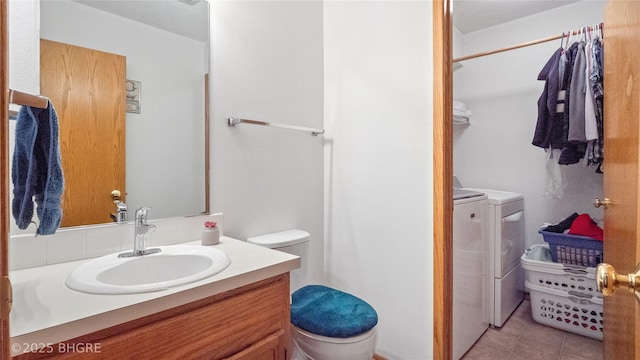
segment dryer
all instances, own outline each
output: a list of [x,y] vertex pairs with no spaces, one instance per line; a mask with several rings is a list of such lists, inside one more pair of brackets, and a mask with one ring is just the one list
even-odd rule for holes
[[489,256],[489,323],[495,327],[501,327],[522,301],[524,297],[524,271],[521,266],[520,259],[525,247],[524,199],[522,195],[518,193],[487,189],[463,188],[470,191],[477,191],[487,194],[489,210],[487,216],[488,220]]
[[488,286],[489,278],[487,270],[488,253],[487,238],[487,218],[488,204],[487,195],[480,192],[455,189],[454,194],[453,227],[453,350],[454,360],[460,359],[482,335],[489,326],[488,317]]

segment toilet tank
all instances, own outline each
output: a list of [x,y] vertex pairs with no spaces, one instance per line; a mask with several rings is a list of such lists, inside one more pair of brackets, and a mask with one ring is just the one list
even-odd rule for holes
[[309,244],[310,234],[305,231],[297,229],[293,229],[274,233],[270,233],[253,237],[247,239],[247,242],[295,255],[300,257],[301,263],[301,267],[290,272],[290,285],[291,293],[300,288],[308,284],[309,278],[308,262],[309,250]]

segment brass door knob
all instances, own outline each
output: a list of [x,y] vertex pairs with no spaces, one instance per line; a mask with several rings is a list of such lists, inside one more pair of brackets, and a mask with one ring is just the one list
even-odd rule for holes
[[635,269],[633,273],[625,275],[619,274],[615,271],[614,267],[606,263],[602,263],[597,266],[596,275],[597,289],[606,296],[610,296],[619,288],[625,288],[629,291],[635,294],[637,300],[640,302],[640,263]]
[[608,205],[612,203],[610,199],[609,198],[605,198],[602,200],[601,200],[598,198],[597,197],[594,201],[594,207],[598,208],[602,206],[606,209],[607,209]]
[[121,198],[121,192],[118,190],[114,190],[111,192],[111,196],[113,200],[113,202],[117,204],[121,202],[120,196]]

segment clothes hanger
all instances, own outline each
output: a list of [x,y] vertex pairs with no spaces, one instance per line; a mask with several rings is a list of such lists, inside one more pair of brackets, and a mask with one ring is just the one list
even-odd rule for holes
[[572,35],[572,31],[570,29],[567,33],[566,38],[566,42],[564,46],[564,50],[567,50],[569,46],[570,40]]
[[601,22],[598,26],[598,30],[600,38],[601,39],[605,38],[604,37],[603,28],[604,30],[604,24],[602,23]]

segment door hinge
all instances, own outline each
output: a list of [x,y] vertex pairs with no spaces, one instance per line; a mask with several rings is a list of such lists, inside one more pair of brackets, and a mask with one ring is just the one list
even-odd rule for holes
[[12,305],[12,286],[8,276],[4,276],[0,278],[0,319],[8,320]]

